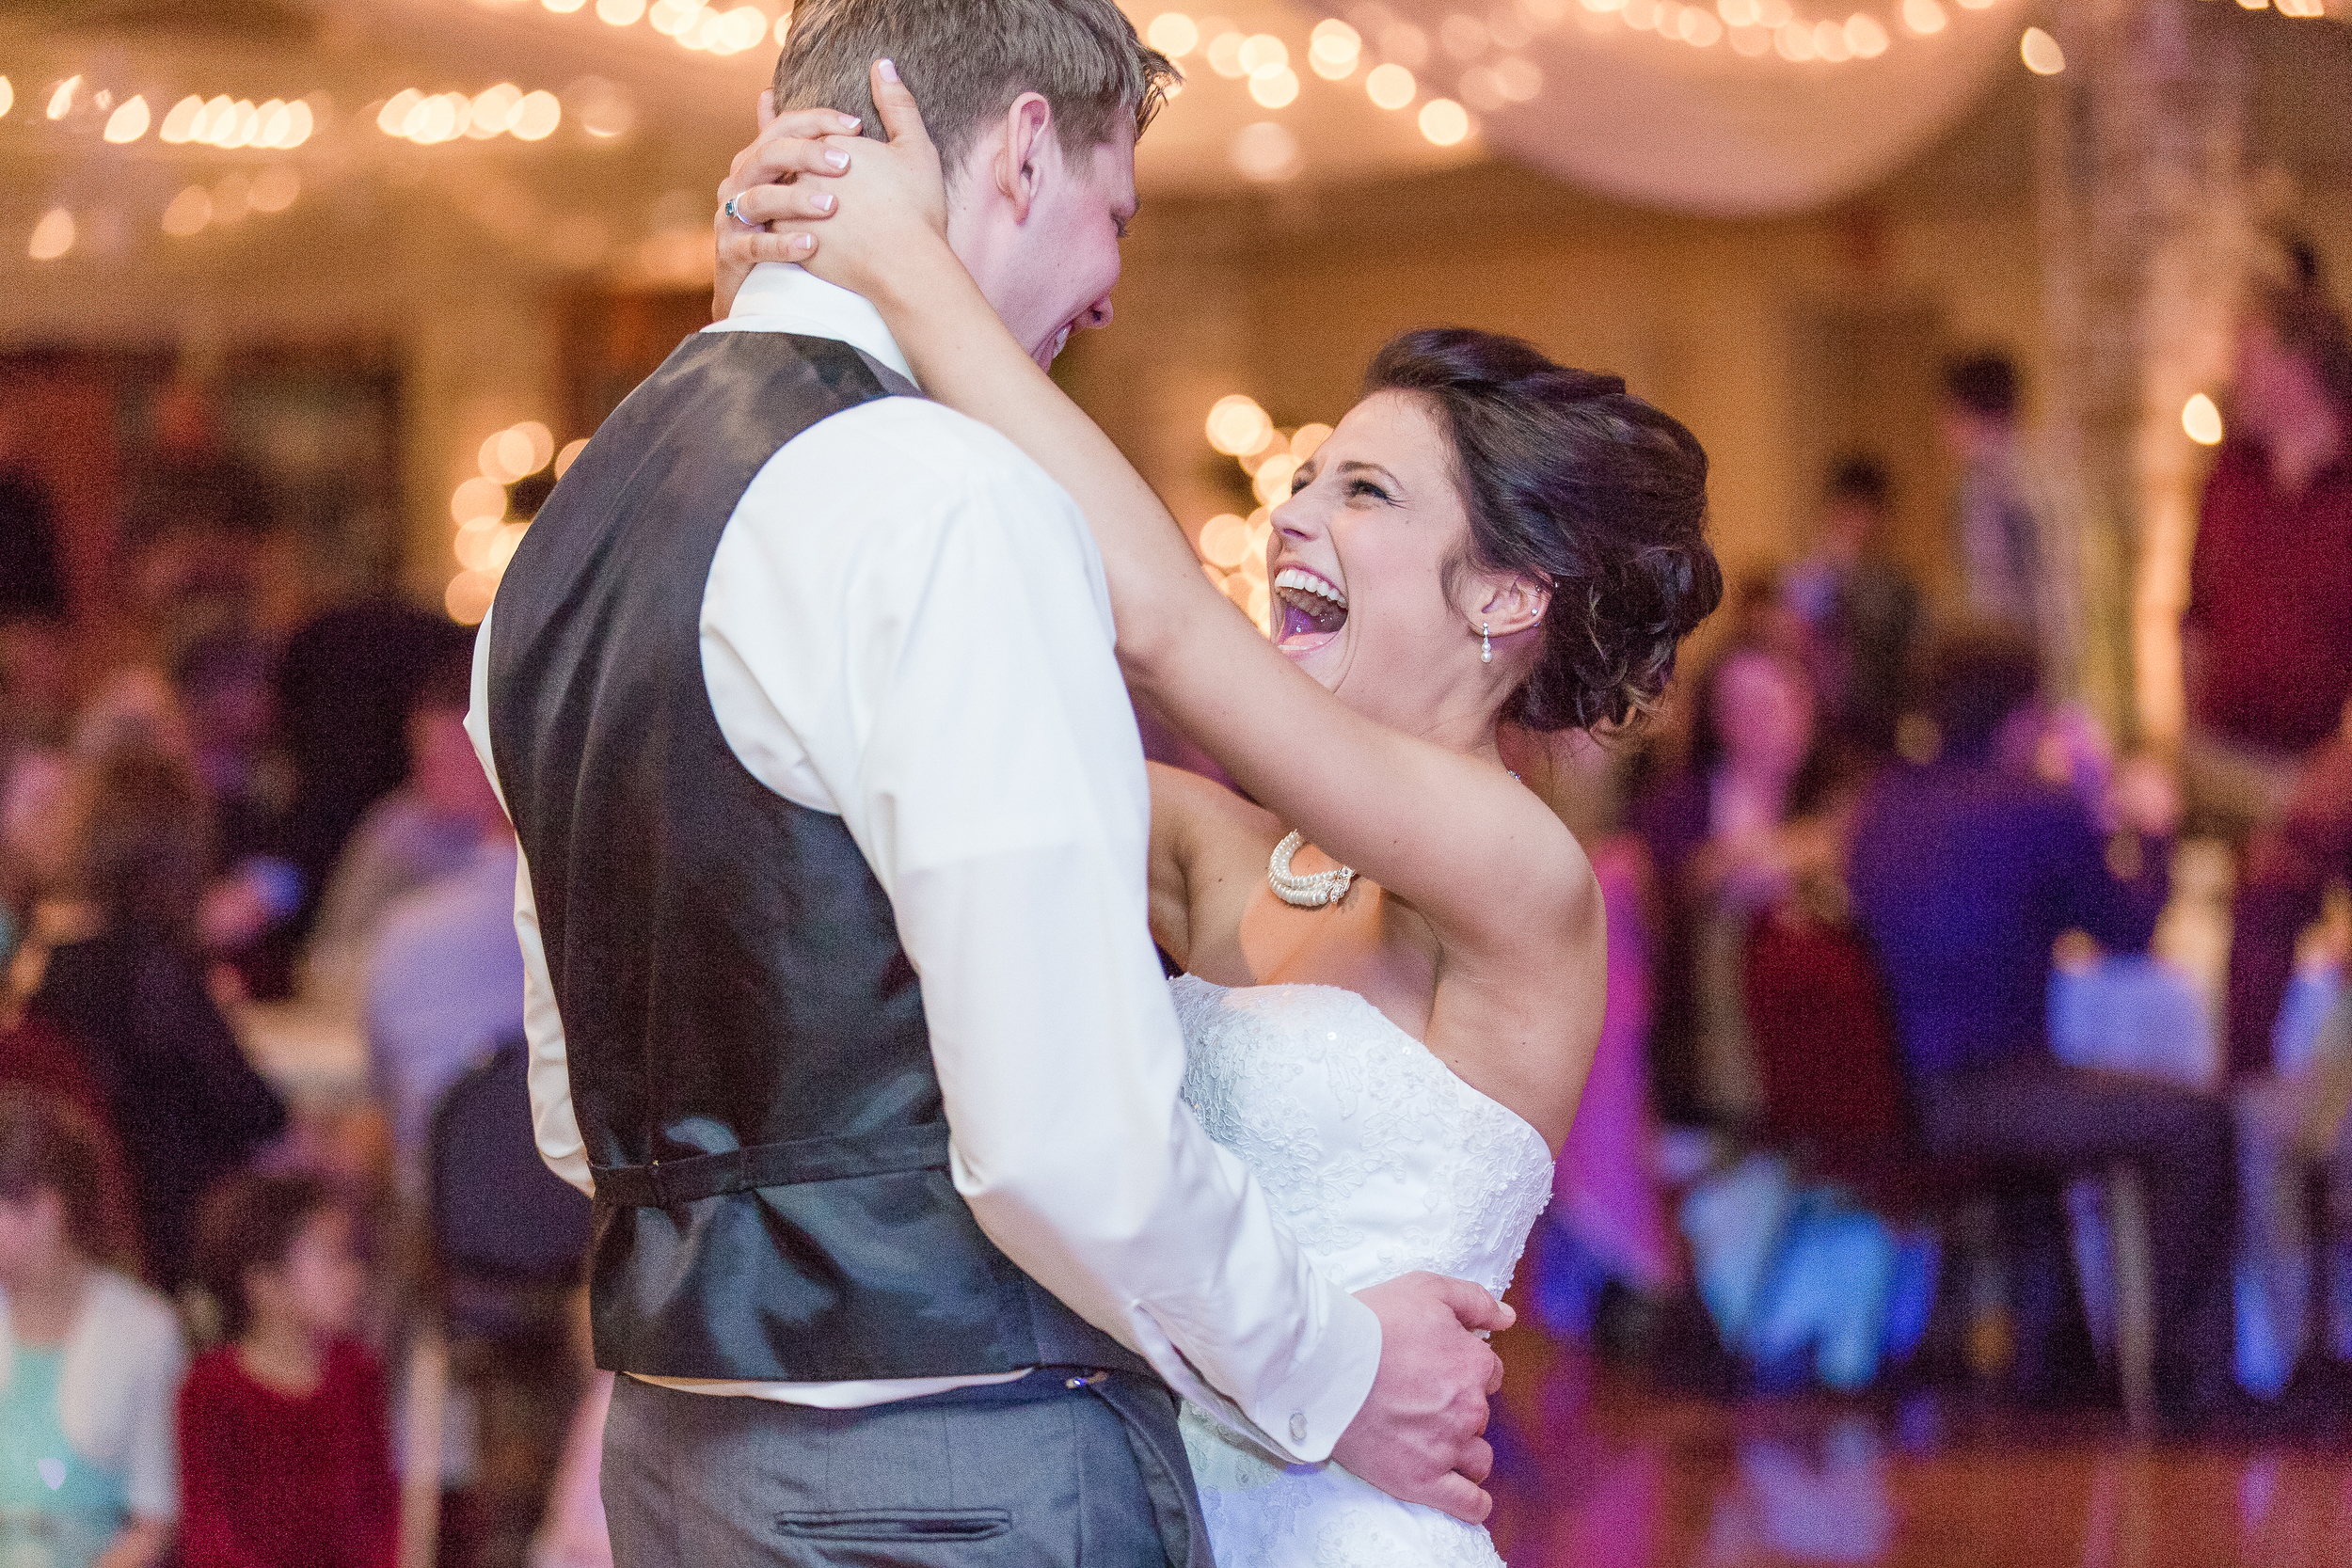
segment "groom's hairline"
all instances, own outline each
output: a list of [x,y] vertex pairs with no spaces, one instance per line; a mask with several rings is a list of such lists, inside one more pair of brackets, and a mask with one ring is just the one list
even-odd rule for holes
[[[1145,42],[1113,0],[1078,0],[1074,5],[1038,0],[1036,12],[1064,17],[1084,43],[1077,50],[1060,52],[1061,64],[1079,59],[1075,74],[1092,77],[1097,86],[1118,81],[1130,89],[1099,97],[1055,81],[1054,65],[1034,59],[1016,63],[989,108],[977,111],[957,103],[958,123],[930,126],[946,162],[960,166],[985,134],[985,128],[1024,93],[1037,91],[1052,107],[1057,139],[1070,154],[1115,143],[1124,122],[1137,142],[1167,100],[1168,86],[1183,79],[1170,59]],[[803,74],[829,77],[787,97],[787,70],[803,35],[795,27],[788,32],[771,78],[770,100],[776,110],[818,107],[866,110],[865,135],[880,138],[883,130],[871,103],[867,59],[825,61],[824,69]],[[893,40],[872,35],[888,31],[889,0],[803,0],[795,18],[829,31],[834,24],[865,35],[863,54],[897,54],[901,71],[929,76],[953,51],[929,47],[941,40],[926,38],[921,51],[909,51],[913,37]],[[849,102],[829,102],[846,91]],[[1101,16],[1087,16],[1099,4]]]

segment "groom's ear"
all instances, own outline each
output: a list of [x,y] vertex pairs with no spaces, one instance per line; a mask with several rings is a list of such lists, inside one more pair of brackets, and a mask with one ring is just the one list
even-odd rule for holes
[[999,192],[1011,206],[1016,222],[1025,222],[1040,193],[1043,177],[1042,162],[1053,132],[1051,104],[1041,94],[1025,91],[1008,107],[1003,121],[1003,138],[991,161],[991,175]]

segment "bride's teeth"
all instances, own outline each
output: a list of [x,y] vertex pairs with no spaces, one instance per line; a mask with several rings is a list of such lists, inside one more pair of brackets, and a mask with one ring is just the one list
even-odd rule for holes
[[1328,601],[1338,608],[1344,609],[1347,603],[1345,596],[1335,588],[1313,575],[1295,568],[1286,568],[1276,577],[1275,587],[1288,588],[1315,594]]

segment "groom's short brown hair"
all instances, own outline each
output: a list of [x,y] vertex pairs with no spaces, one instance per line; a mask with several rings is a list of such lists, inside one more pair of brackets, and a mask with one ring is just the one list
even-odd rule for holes
[[794,8],[772,84],[776,108],[832,107],[863,117],[866,135],[884,135],[872,106],[867,72],[876,58],[891,58],[921,108],[929,132],[950,171],[960,165],[985,126],[1024,92],[1037,91],[1050,103],[1061,147],[1074,156],[1113,139],[1116,126],[1130,122],[1139,135],[1179,77],[1166,55],[1143,43],[1113,0],[803,0]]

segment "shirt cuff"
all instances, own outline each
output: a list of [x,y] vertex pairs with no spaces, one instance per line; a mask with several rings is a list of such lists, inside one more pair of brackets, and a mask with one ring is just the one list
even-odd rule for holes
[[1286,1379],[1250,1398],[1246,1407],[1215,1388],[1168,1338],[1147,1310],[1137,1307],[1134,1319],[1141,1348],[1173,1390],[1282,1463],[1324,1463],[1368,1397],[1379,1365],[1382,1336],[1377,1316],[1361,1302],[1333,1287],[1335,1302],[1329,1324]]

